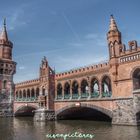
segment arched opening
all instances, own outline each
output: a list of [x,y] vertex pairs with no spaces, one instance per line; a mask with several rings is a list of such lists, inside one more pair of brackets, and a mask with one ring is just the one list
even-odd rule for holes
[[62,85],[59,83],[57,86],[57,99],[61,99],[62,97]]
[[72,84],[72,98],[75,99],[79,97],[78,87],[79,87],[77,80],[76,82],[75,80]]
[[0,69],[0,74],[3,74],[3,69]]
[[64,86],[64,99],[69,99],[70,97],[70,85],[67,81]]
[[36,96],[38,99],[39,93],[39,88],[36,88]]
[[85,80],[82,80],[81,85],[81,93],[88,93],[89,88],[88,90],[88,84],[87,80],[83,79]]
[[7,87],[7,81],[5,79],[3,82],[3,89],[6,89]]
[[15,99],[17,100],[19,97],[18,91],[16,91],[15,94]]
[[23,90],[23,97],[26,98],[26,92],[27,91]]
[[112,93],[111,86],[111,81],[109,77],[108,76],[104,76],[104,78],[102,80],[102,97],[111,97]]
[[42,95],[45,96],[46,92],[46,91],[45,87],[42,87]]
[[35,92],[33,87],[31,90],[31,101],[34,101],[35,99]]
[[95,78],[94,77],[91,81],[91,88],[90,89],[91,93],[91,97],[98,97],[99,95],[99,83],[97,79]]
[[72,94],[78,94],[78,82],[76,81],[75,80],[72,84]]
[[81,85],[81,98],[87,98],[89,95],[89,88],[87,80],[83,79],[85,80],[82,80]]
[[17,117],[24,116],[33,116],[34,114],[34,110],[36,110],[36,107],[28,106],[23,106],[21,107],[16,111],[14,115]]
[[133,76],[133,90],[137,90],[140,89],[140,68],[138,68],[134,71]]
[[57,114],[57,116],[56,116],[58,120],[87,120],[102,121],[107,121],[111,122],[112,118],[108,115],[103,112],[93,108],[88,107],[84,107],[82,106],[80,107],[71,107],[64,110]]
[[29,100],[30,96],[30,89],[27,89],[27,97]]
[[22,91],[20,89],[19,94],[19,98],[22,98]]
[[33,98],[35,95],[34,89],[32,89],[31,92],[31,97]]

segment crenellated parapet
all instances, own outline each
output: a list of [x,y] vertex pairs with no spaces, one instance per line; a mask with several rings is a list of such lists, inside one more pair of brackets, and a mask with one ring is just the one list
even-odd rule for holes
[[129,48],[126,50],[120,53],[119,62],[120,63],[124,63],[131,62],[135,61],[140,60],[140,46],[138,46],[137,41],[133,40],[134,41],[129,41],[128,44]]
[[63,73],[58,73],[55,75],[55,79],[58,80],[60,79],[69,77],[77,75],[84,75],[88,73],[94,73],[98,71],[98,72],[104,70],[105,69],[109,69],[109,65],[108,61],[106,61],[96,64],[91,65],[79,68],[68,70],[70,71],[61,72]]
[[39,79],[35,79],[31,80],[28,80],[23,82],[17,83],[16,82],[15,87],[16,89],[20,88],[24,88],[25,87],[26,88],[27,87],[39,85],[39,81],[40,83]]

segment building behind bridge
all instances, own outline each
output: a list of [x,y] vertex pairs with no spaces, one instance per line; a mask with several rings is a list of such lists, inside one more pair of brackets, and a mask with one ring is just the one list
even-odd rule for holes
[[[114,18],[111,15],[109,30],[107,34],[107,38],[109,54],[109,60],[98,64],[70,70],[62,73],[57,73],[50,67],[46,57],[43,58],[41,63],[40,70],[39,78],[15,84],[14,96],[14,100],[13,111],[15,115],[21,115],[23,112],[23,110],[28,112],[31,110],[39,108],[44,108],[55,111],[55,116],[58,118],[64,118],[70,114],[71,108],[77,108],[76,110],[83,108],[89,108],[100,112],[108,116],[112,119],[112,124],[127,124],[134,125],[139,124],[140,120],[140,48],[135,40],[128,42],[129,48],[128,50],[122,41],[121,33],[118,28]],[[6,77],[6,66],[8,60],[8,68],[9,72],[11,67],[13,71],[9,74],[11,78],[15,72],[15,67],[16,63],[11,60],[11,53],[10,49],[12,48],[11,43],[7,40],[8,46],[1,42],[4,40],[1,37],[0,42],[0,66],[4,65],[5,67],[0,69],[1,75],[1,83],[0,90],[5,93],[6,87],[8,81]],[[8,50],[1,51],[6,48]],[[5,52],[4,56],[1,55]],[[9,79],[12,81],[12,78]]]

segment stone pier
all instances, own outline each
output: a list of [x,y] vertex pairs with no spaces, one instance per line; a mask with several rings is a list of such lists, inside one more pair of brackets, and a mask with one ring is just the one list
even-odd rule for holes
[[49,120],[50,121],[55,120],[55,114],[54,110],[48,110],[44,108],[43,109],[39,109],[35,110],[34,119],[34,121],[45,121]]

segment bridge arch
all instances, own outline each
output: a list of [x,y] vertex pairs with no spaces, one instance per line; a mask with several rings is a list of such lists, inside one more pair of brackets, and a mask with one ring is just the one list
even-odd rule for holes
[[34,114],[34,109],[35,111],[38,107],[34,105],[30,105],[24,104],[26,105],[22,105],[17,108],[14,112],[14,116],[33,116]]
[[[90,112],[94,120],[95,119],[97,118],[95,115],[98,114],[98,115],[103,117],[110,121],[112,120],[113,115],[112,111],[105,108],[90,104],[84,103],[78,103],[76,104],[72,104],[64,107],[60,109],[55,112],[56,117],[58,120],[61,119],[67,119],[67,115],[70,115],[70,112],[73,108],[75,112],[80,110],[81,108],[82,114],[80,111],[80,116],[84,114],[88,114],[88,112],[84,113],[86,112],[84,112],[85,110]],[[74,117],[74,113],[72,110],[72,114]],[[68,119],[72,119],[70,118],[68,117]],[[73,116],[72,120],[74,118]],[[98,118],[98,119],[100,120],[100,118]],[[66,111],[66,115],[65,113]],[[95,111],[95,114],[94,113]]]

